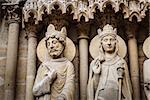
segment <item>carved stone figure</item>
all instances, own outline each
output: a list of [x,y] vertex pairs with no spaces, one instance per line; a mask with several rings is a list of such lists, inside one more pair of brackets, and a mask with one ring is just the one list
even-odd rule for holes
[[51,23],[48,27],[46,34],[46,42],[47,54],[45,60],[40,66],[37,72],[37,74],[33,88],[33,93],[36,98],[36,100],[74,100],[74,90],[75,92],[74,84],[75,72],[73,64],[66,58],[63,56],[63,52],[65,48],[66,40],[66,36],[67,36],[65,27],[62,28],[61,31],[56,31],[55,28]]
[[149,58],[149,59],[145,60],[144,63],[143,70],[144,84],[144,88],[147,99],[148,100],[150,100],[150,48],[149,43],[150,45],[150,35],[144,42],[143,46],[143,50],[147,58]]
[[150,66],[150,59],[149,59],[145,61],[144,64],[143,70],[144,76],[144,88],[147,98],[147,100],[150,100],[150,68],[149,70]]
[[93,60],[90,65],[90,71],[88,85],[88,91],[87,89],[88,95],[88,100],[132,100],[132,91],[131,84],[129,76],[128,68],[125,60],[118,55],[118,44],[116,31],[112,26],[107,24],[106,27],[105,25],[102,32],[100,29],[98,30],[100,43],[99,49],[100,53],[99,53],[98,57]]

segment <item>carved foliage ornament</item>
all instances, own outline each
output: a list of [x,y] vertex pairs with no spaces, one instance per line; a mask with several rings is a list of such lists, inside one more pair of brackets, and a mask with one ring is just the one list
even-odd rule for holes
[[13,4],[9,3],[11,4],[7,3],[5,3],[1,6],[4,6],[2,7],[3,11],[7,11],[5,12],[6,14],[6,18],[10,23],[16,21],[14,22],[18,21],[16,22],[20,21],[20,11],[21,11],[18,4]]

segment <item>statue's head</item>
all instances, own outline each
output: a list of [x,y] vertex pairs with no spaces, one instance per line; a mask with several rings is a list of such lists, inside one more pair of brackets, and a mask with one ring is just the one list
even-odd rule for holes
[[46,45],[48,52],[49,56],[50,56],[54,59],[59,58],[63,56],[63,52],[65,47],[67,32],[66,34],[66,28],[64,27],[60,30],[62,31],[59,31],[55,30],[55,29],[54,25],[50,24],[47,29],[46,36]]
[[100,52],[103,53],[107,52],[108,53],[113,53],[118,52],[117,41],[116,37],[117,39],[117,34],[116,29],[112,29],[114,28],[110,25],[108,24],[104,26],[102,32],[99,28],[98,31],[98,32],[100,40]]

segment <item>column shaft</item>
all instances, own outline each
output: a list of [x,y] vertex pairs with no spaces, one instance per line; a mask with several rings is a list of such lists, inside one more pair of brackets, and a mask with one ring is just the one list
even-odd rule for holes
[[16,73],[17,59],[18,43],[19,27],[19,23],[17,22],[12,22],[14,23],[10,23],[9,26],[8,40],[7,55],[6,67],[5,76],[5,100],[14,100],[15,90],[15,79]]
[[140,92],[139,77],[139,71],[138,58],[137,43],[136,39],[133,37],[134,38],[130,38],[128,41],[128,47],[129,53],[130,67],[131,78],[132,82],[133,92],[133,100],[140,100]]
[[36,52],[37,42],[37,38],[35,36],[31,36],[31,38],[29,35],[28,42],[28,55],[27,68],[26,83],[26,100],[34,100],[34,97],[32,93],[32,90],[34,82],[36,70]]
[[79,43],[79,47],[80,61],[80,100],[86,100],[87,98],[87,87],[88,73],[88,39],[86,38],[80,38]]

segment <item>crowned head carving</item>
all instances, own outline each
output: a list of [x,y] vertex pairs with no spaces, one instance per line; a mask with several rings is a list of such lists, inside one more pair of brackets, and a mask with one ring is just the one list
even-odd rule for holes
[[110,25],[108,24],[104,26],[103,29],[104,30],[98,29],[98,33],[100,40],[100,54],[103,58],[105,54],[106,53],[113,54],[118,52],[118,48],[117,43],[118,42],[117,39],[117,34],[116,29],[115,29]]
[[46,45],[48,52],[49,56],[50,56],[54,59],[59,58],[63,56],[63,53],[65,46],[67,34],[66,29],[64,26],[61,30],[62,31],[59,31],[55,30],[55,29],[54,25],[50,24],[47,29],[47,31],[45,35],[46,35]]
[[104,26],[102,31],[99,27],[98,32],[98,34],[101,40],[102,39],[104,39],[102,38],[108,35],[112,35],[110,36],[116,37],[117,35],[116,27],[115,29],[110,25],[108,24]]

